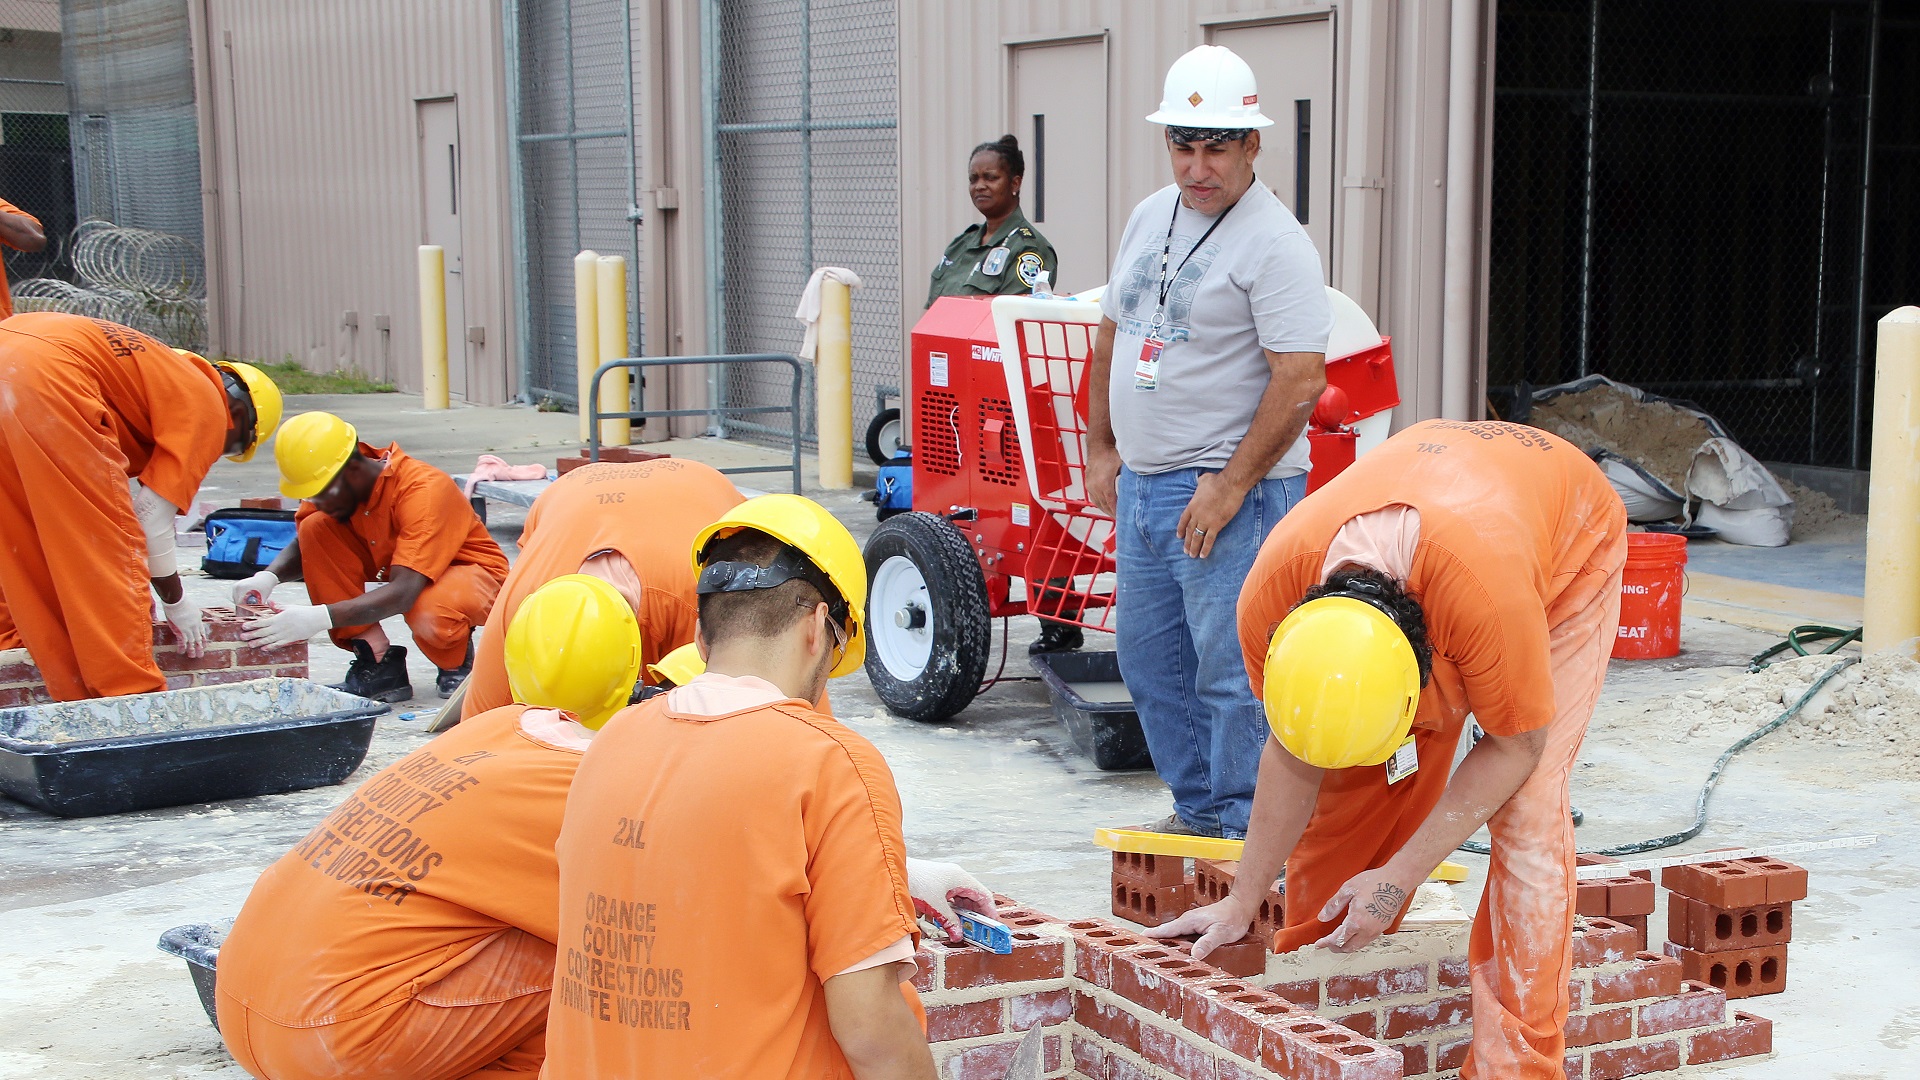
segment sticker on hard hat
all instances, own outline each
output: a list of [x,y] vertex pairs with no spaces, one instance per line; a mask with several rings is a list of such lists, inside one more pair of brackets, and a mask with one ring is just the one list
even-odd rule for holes
[[1018,277],[1025,285],[1032,287],[1043,268],[1043,262],[1038,253],[1030,251],[1022,253],[1017,261],[1016,270]]
[[1258,98],[1256,93],[1243,96],[1242,102],[1243,106],[1252,106],[1258,104]]
[[1189,95],[1188,102],[1195,107],[1199,106],[1204,100],[1202,96],[1196,91]]

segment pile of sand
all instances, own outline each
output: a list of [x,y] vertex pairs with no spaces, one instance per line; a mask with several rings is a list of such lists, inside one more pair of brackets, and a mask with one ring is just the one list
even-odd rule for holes
[[1663,402],[1642,402],[1615,386],[1603,384],[1580,392],[1562,394],[1533,404],[1528,422],[1562,437],[1589,453],[1603,449],[1631,460],[1678,492],[1686,492],[1686,478],[1696,450],[1714,435],[1699,415]]
[[[1793,719],[1755,744],[1753,752],[1790,741],[1813,742],[1863,751],[1862,770],[1887,775],[1908,774],[1920,758],[1920,664],[1897,652],[1889,651],[1870,655],[1829,681]],[[1694,689],[1648,703],[1640,714],[1622,717],[1618,722],[1655,737],[1701,745],[1717,751],[1779,716],[1839,659],[1832,656],[1807,656],[1779,661],[1761,672],[1736,675],[1715,686]]]
[[1795,503],[1795,515],[1790,536],[1791,541],[1800,542],[1821,538],[1836,538],[1843,534],[1864,531],[1865,515],[1847,513],[1841,510],[1833,499],[1823,492],[1802,486],[1776,474],[1776,478]]

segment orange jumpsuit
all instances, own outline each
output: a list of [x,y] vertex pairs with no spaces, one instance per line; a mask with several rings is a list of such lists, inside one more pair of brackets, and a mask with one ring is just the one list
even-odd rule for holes
[[[865,738],[798,701],[781,700],[716,716],[675,713],[676,690],[619,713],[596,735],[575,779],[557,847],[560,869],[560,933],[545,1075],[553,1080],[595,1077],[728,1077],[737,1080],[850,1080],[852,1073],[829,1027],[823,983],[904,939],[917,941],[914,905],[908,893],[900,797],[884,760]],[[902,986],[910,1005],[918,1003],[909,983]]]
[[1513,424],[1429,421],[1397,434],[1291,511],[1266,540],[1241,595],[1238,618],[1246,664],[1256,695],[1262,684],[1266,648],[1275,627],[1321,577],[1327,548],[1343,525],[1357,516],[1400,504],[1419,511],[1419,535],[1408,586],[1424,607],[1434,654],[1433,674],[1420,699],[1414,733],[1421,768],[1390,787],[1382,765],[1326,772],[1311,821],[1286,866],[1286,926],[1274,946],[1283,953],[1315,941],[1333,929],[1316,915],[1348,878],[1386,863],[1425,821],[1446,787],[1467,713],[1495,736],[1547,729],[1547,746],[1534,772],[1489,822],[1494,852],[1470,944],[1474,1042],[1462,1077],[1558,1078],[1562,1073],[1576,850],[1568,809],[1569,776],[1603,681],[1617,626],[1626,530],[1625,508],[1598,468],[1574,446],[1536,429]]
[[547,733],[558,713],[515,705],[477,716],[375,774],[259,878],[221,949],[217,990],[219,1026],[232,1054],[252,1075],[270,1080],[532,1076],[541,1066],[556,936],[558,871],[553,847],[581,751],[576,741]]
[[[473,628],[483,623],[509,569],[507,558],[449,475],[408,456],[394,443],[383,452],[361,442],[359,452],[388,461],[369,496],[345,525],[306,502],[299,508],[297,532],[302,573],[313,603],[329,605],[362,596],[367,581],[385,581],[393,565],[422,573],[430,582],[404,617],[421,652],[440,669],[461,667]],[[351,640],[371,630],[371,626],[334,627],[329,634],[338,647],[351,650]]]
[[631,564],[641,583],[642,601],[638,615],[643,644],[643,668],[693,640],[697,613],[690,545],[698,532],[743,500],[726,476],[704,464],[678,459],[662,459],[639,464],[599,463],[575,469],[544,490],[527,514],[520,541],[520,553],[488,616],[468,683],[462,716],[471,717],[512,700],[504,665],[505,630],[525,597],[553,578],[578,572],[589,557],[604,551],[616,551]]
[[[14,312],[10,288],[3,271],[0,271],[0,321],[10,317]],[[0,213],[6,213],[27,218],[37,225],[42,224],[36,216],[27,213],[8,201],[0,198]]]
[[145,537],[134,515],[128,481],[134,478],[176,507],[187,507],[223,448],[229,426],[224,386],[216,369],[203,359],[179,356],[164,344],[123,326],[61,313],[28,312],[0,322],[0,537],[0,648],[27,647],[56,701],[159,691],[166,684],[153,659]]

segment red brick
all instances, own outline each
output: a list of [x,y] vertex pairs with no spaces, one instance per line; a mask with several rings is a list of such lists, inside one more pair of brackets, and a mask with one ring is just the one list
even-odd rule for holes
[[1400,1043],[1394,1046],[1402,1055],[1402,1071],[1404,1076],[1417,1076],[1428,1072],[1429,1051],[1426,1043]]
[[1220,861],[1196,859],[1194,863],[1194,881],[1195,891],[1194,902],[1198,905],[1210,904],[1225,898],[1231,890],[1239,865],[1237,861]]
[[1011,1064],[1018,1045],[1018,1040],[1009,1039],[1000,1042],[977,1045],[943,1056],[938,1062],[938,1075],[944,1080],[1003,1080]]
[[1681,995],[1640,1006],[1637,1031],[1640,1036],[1660,1035],[1689,1029],[1717,1027],[1725,1023],[1727,1016],[1727,998],[1724,992],[1707,984],[1690,981],[1683,983]]
[[[1273,1019],[1301,1015],[1298,1009],[1252,983],[1233,980],[1211,980],[1182,986],[1181,1024],[1200,1038],[1249,1060],[1258,1060],[1262,1026]],[[1271,1011],[1264,1013],[1255,1011],[1255,1006],[1266,1006]]]
[[1631,1005],[1587,1013],[1570,1013],[1565,1022],[1566,1045],[1570,1047],[1583,1047],[1622,1041],[1633,1037],[1635,1009]]
[[1420,1003],[1392,1006],[1385,1011],[1384,1035],[1389,1039],[1397,1039],[1460,1026],[1469,1022],[1472,1015],[1471,994],[1464,993]]
[[1181,1037],[1173,1031],[1162,1027],[1143,1025],[1141,1032],[1141,1054],[1148,1062],[1184,1080],[1215,1080],[1214,1055],[1205,1049]]
[[1751,949],[1701,953],[1668,941],[1664,949],[1681,968],[1686,979],[1708,984],[1723,991],[1730,1000],[1783,992],[1786,986],[1788,948],[1784,944]]
[[1607,915],[1611,917],[1629,916],[1650,914],[1655,910],[1657,895],[1654,883],[1649,879],[1631,876],[1605,879],[1606,885]]
[[1681,1063],[1681,1047],[1678,1040],[1663,1040],[1657,1042],[1593,1050],[1588,1056],[1588,1080],[1616,1080],[1620,1078],[1677,1069]]
[[1065,978],[1065,943],[1057,940],[1044,940],[1027,931],[1012,933],[1013,947],[1011,954],[998,955],[970,946],[956,948],[935,942],[932,947],[948,949],[944,958],[943,985],[947,990]]
[[1087,994],[1075,994],[1074,1019],[1081,1027],[1117,1045],[1138,1051],[1140,1046],[1139,1021],[1133,1014],[1115,1004],[1101,1001]]
[[1036,1025],[1044,1026],[1067,1022],[1072,1018],[1073,1006],[1072,993],[1068,988],[1053,990],[1015,996],[1009,999],[1010,1017],[1008,1029],[1014,1031],[1024,1031]]
[[1697,952],[1715,952],[1733,949],[1755,948],[1788,943],[1792,933],[1792,903],[1786,902],[1735,909],[1716,908],[1675,892],[1670,898],[1668,913],[1668,939]]
[[0,689],[0,708],[7,708],[23,706],[33,703],[29,689],[25,687],[7,687]]
[[1105,1053],[1096,1039],[1087,1037],[1077,1037],[1072,1040],[1073,1069],[1076,1074],[1089,1078],[1105,1078]]
[[1176,1020],[1180,1018],[1185,986],[1216,977],[1216,971],[1157,944],[1121,953],[1115,957],[1113,972],[1113,992],[1148,1011]]
[[1622,961],[1642,950],[1634,945],[1636,936],[1627,924],[1605,917],[1586,917],[1576,923],[1572,932],[1572,966],[1577,969]]
[[1103,988],[1111,988],[1112,957],[1115,952],[1148,944],[1148,940],[1099,919],[1073,921],[1066,925],[1076,939],[1074,977],[1085,983]]
[[13,649],[0,652],[0,684],[35,683],[43,681],[41,674],[24,649]]
[[194,674],[177,674],[166,677],[165,684],[167,690],[176,690],[189,688],[197,684]]
[[1161,1080],[1159,1078],[1129,1057],[1116,1052],[1109,1052],[1106,1058],[1106,1080]]
[[272,669],[252,668],[238,668],[225,670],[198,672],[194,674],[194,685],[199,686],[221,685],[253,681],[270,677]]
[[1454,956],[1441,959],[1438,963],[1438,987],[1445,989],[1454,989],[1470,986],[1470,966],[1467,957]]
[[587,458],[582,456],[556,458],[556,473],[561,476],[565,476],[574,469],[589,463]]
[[1271,1080],[1271,1074],[1246,1068],[1227,1058],[1220,1058],[1215,1061],[1216,1080]]
[[1327,1021],[1300,1018],[1268,1028],[1262,1050],[1262,1064],[1294,1080],[1397,1080],[1402,1076],[1403,1058],[1398,1051],[1366,1039]]
[[[1251,933],[1238,941],[1216,947],[1205,959],[1196,962],[1213,966],[1228,975],[1243,978],[1255,978],[1264,975],[1268,951],[1266,938]],[[1195,938],[1164,939],[1164,944],[1190,957]]]
[[1159,889],[1180,886],[1188,882],[1185,859],[1181,858],[1133,852],[1113,852],[1112,857],[1112,881],[1117,882],[1130,882],[1147,889]]
[[275,649],[265,649],[244,645],[235,652],[235,666],[266,667],[309,662],[308,643],[302,642]]
[[1772,1024],[1770,1020],[1735,1010],[1732,1025],[1727,1028],[1695,1034],[1688,1040],[1686,1059],[1688,1064],[1699,1064],[1767,1054],[1772,1050]]
[[1453,1039],[1436,1042],[1433,1064],[1434,1070],[1443,1072],[1461,1068],[1466,1061],[1471,1045],[1471,1034]]
[[1667,997],[1679,993],[1683,976],[1680,962],[1674,958],[1646,952],[1636,954],[1631,968],[1615,973],[1597,973],[1593,976],[1590,1000],[1595,1006],[1653,997]]
[[308,665],[303,663],[298,665],[286,665],[273,668],[267,673],[273,677],[295,678],[304,679],[309,678],[310,672]]
[[938,962],[935,954],[922,947],[916,954],[915,959],[919,968],[913,982],[914,987],[921,993],[929,993],[938,988]]
[[1649,948],[1648,925],[1649,915],[1626,915],[1608,916],[1614,921],[1624,924],[1633,930],[1633,951],[1645,951]]
[[1585,1080],[1586,1074],[1586,1056],[1583,1052],[1569,1050],[1563,1058],[1563,1075],[1566,1080]]
[[1112,885],[1113,901],[1112,912],[1114,916],[1145,926],[1159,926],[1176,918],[1192,906],[1192,886],[1188,883],[1162,888],[1146,888],[1130,881],[1114,881]]
[[1576,883],[1576,893],[1575,914],[1588,917],[1603,916],[1607,915],[1607,886],[1605,880],[1581,880]]
[[1378,1038],[1380,1033],[1377,1014],[1372,1011],[1363,1011],[1332,1017],[1334,1023],[1367,1038]]
[[215,670],[233,667],[234,649],[210,649],[202,657],[192,658],[169,647],[165,649],[156,649],[154,660],[162,672],[187,672]]
[[1661,885],[1672,891],[1720,908],[1742,908],[1768,903],[1768,873],[1758,867],[1740,862],[1719,861],[1666,867],[1661,870]]
[[1758,867],[1767,872],[1767,893],[1766,902],[1770,904],[1804,900],[1808,895],[1808,872],[1798,865],[1764,856],[1757,856],[1739,860],[1740,863]]
[[1003,1000],[998,998],[961,1004],[931,1006],[926,1008],[928,1042],[942,1042],[982,1036],[1000,1034],[1005,1030]]
[[1323,996],[1323,984],[1318,980],[1301,980],[1271,984],[1268,990],[1291,1003],[1310,1010],[1315,1010],[1321,1008]]
[[1570,980],[1568,987],[1570,1009],[1580,1009],[1587,1004],[1586,998],[1587,984],[1577,980]]
[[1412,993],[1422,993],[1428,991],[1428,977],[1426,966],[1410,966],[1385,969],[1361,974],[1329,976],[1325,981],[1326,1003],[1330,1006],[1347,1005],[1366,1000]]
[[241,499],[239,503],[240,508],[251,509],[280,510],[285,508],[282,499],[276,495],[272,497],[246,497]]

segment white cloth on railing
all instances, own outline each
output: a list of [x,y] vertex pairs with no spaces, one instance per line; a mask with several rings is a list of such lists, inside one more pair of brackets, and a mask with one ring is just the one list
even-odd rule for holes
[[815,270],[804,288],[794,315],[805,327],[803,343],[797,355],[803,360],[814,361],[816,352],[821,305],[821,286],[824,281],[830,279],[846,285],[850,290],[861,287],[861,278],[853,271],[846,268],[827,266]]

